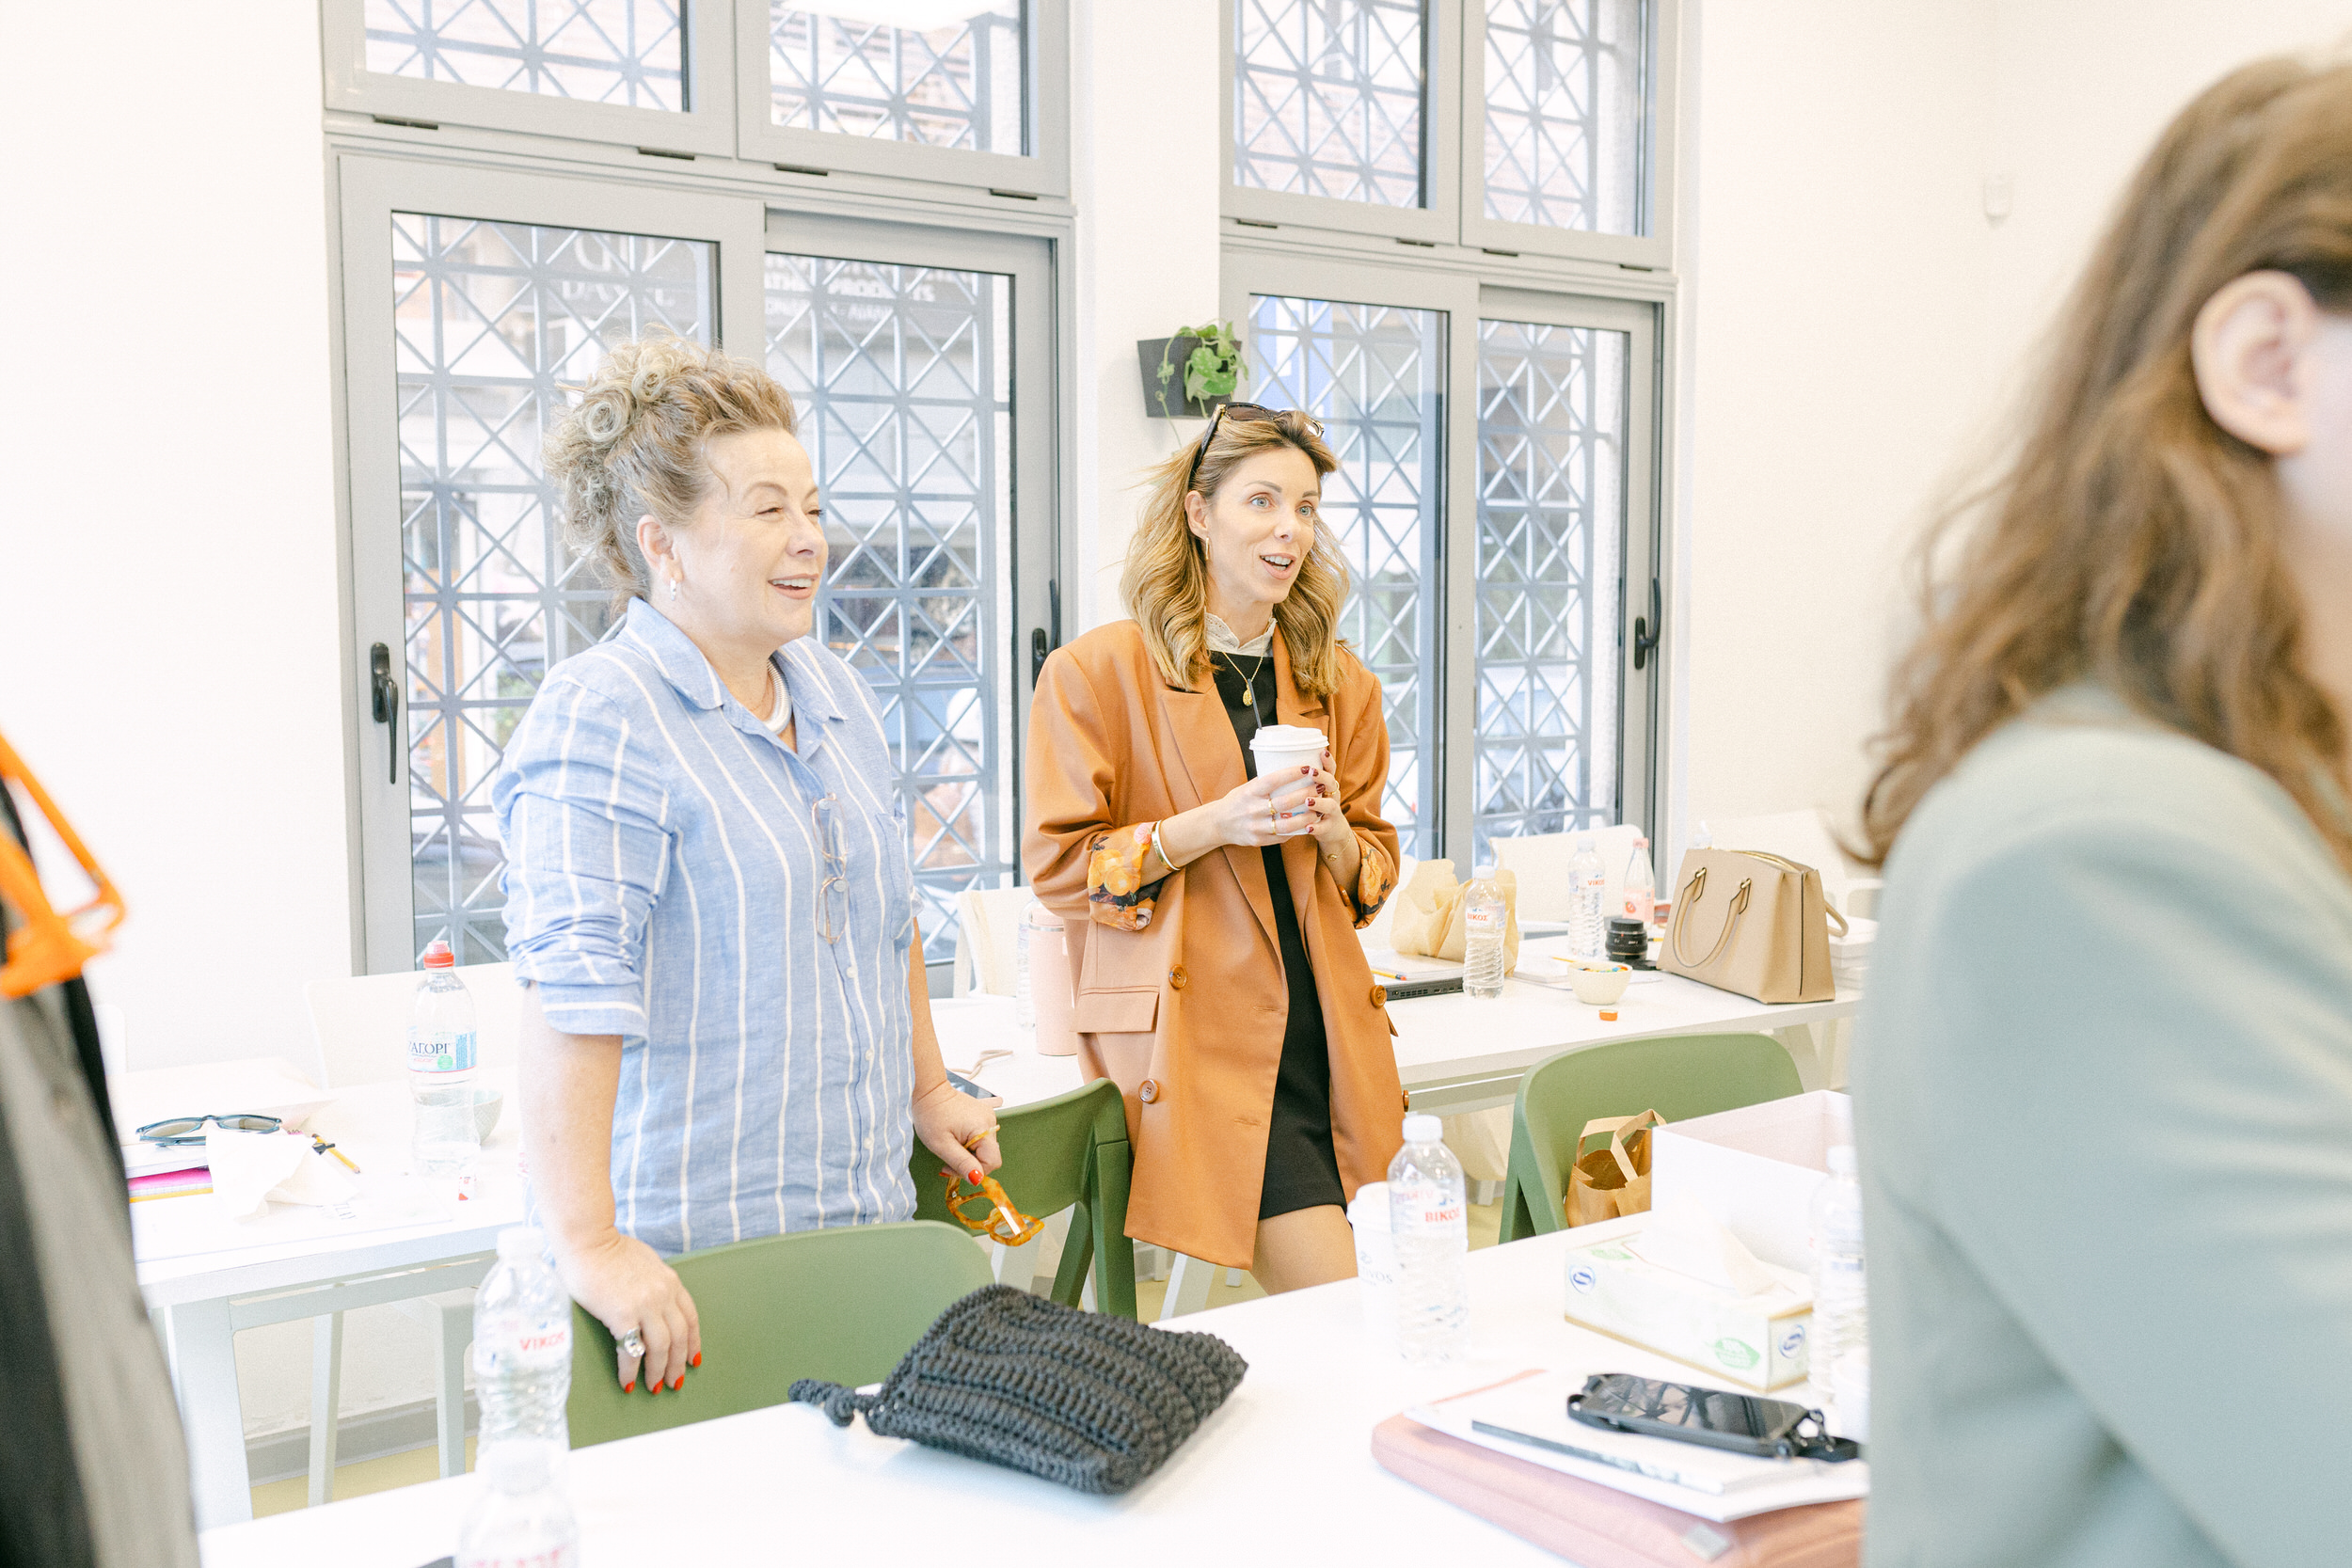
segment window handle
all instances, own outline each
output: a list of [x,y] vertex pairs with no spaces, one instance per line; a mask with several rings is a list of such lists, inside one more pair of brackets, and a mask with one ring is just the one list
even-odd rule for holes
[[1033,690],[1047,657],[1059,644],[1061,611],[1057,579],[1048,579],[1050,630],[1043,626],[1033,628],[1031,640],[1032,673]]
[[388,726],[388,782],[398,783],[399,748],[400,739],[397,717],[399,703],[398,686],[390,672],[390,655],[387,644],[379,641],[371,647],[371,677],[373,721]]
[[1633,652],[1633,668],[1638,672],[1644,670],[1648,662],[1658,652],[1662,635],[1662,610],[1659,580],[1653,578],[1650,613],[1647,618],[1637,616],[1634,623]]

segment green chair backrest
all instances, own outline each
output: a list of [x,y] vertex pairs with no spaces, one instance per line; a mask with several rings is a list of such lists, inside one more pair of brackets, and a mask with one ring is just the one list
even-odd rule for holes
[[[1052,1299],[1076,1307],[1089,1262],[1095,1266],[1097,1310],[1135,1317],[1133,1244],[1123,1232],[1132,1162],[1122,1100],[1115,1082],[1099,1080],[1049,1100],[999,1109],[997,1139],[1004,1164],[996,1174],[1012,1204],[1025,1213],[1042,1218],[1076,1205]],[[909,1163],[917,1196],[916,1217],[954,1224],[938,1157],[917,1142]]]
[[672,1261],[696,1305],[705,1360],[675,1391],[623,1393],[616,1380],[614,1341],[603,1324],[574,1305],[574,1356],[567,1409],[570,1442],[575,1449],[784,1402],[793,1381],[809,1376],[856,1386],[882,1380],[946,1306],[993,1281],[986,1258],[962,1228],[921,1220],[783,1234],[684,1255]]
[[1634,1115],[1652,1107],[1669,1123],[1803,1093],[1799,1072],[1785,1048],[1771,1036],[1758,1033],[1663,1037],[1572,1049],[1541,1061],[1523,1077],[1517,1098],[1499,1240],[1506,1243],[1567,1227],[1564,1196],[1581,1130],[1592,1119]]

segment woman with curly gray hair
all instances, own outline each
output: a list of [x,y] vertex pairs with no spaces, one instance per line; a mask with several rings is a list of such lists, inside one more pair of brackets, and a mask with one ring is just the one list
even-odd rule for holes
[[573,1297],[614,1333],[624,1387],[675,1388],[701,1356],[695,1307],[665,1257],[789,1230],[911,1217],[911,1136],[967,1175],[998,1164],[988,1112],[949,1085],[931,1028],[900,800],[874,698],[862,679],[810,633],[828,553],[817,484],[787,392],[758,367],[664,334],[619,346],[545,439],[545,465],[563,489],[566,540],[612,583],[619,620],[602,642],[548,672],[492,786],[505,847],[507,947],[526,990],[520,1094],[531,1196]]

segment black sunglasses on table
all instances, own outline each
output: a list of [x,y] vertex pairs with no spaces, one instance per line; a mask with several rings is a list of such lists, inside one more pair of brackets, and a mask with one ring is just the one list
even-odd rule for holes
[[226,1129],[260,1132],[270,1132],[281,1130],[283,1118],[251,1114],[231,1114],[173,1117],[148,1124],[135,1130],[140,1140],[167,1147],[183,1146],[203,1142],[205,1123],[216,1123]]

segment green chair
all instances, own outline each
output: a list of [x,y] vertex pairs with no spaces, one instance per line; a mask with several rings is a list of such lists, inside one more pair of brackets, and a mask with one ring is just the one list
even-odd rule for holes
[[1681,1120],[1799,1094],[1804,1091],[1796,1067],[1782,1044],[1761,1033],[1661,1037],[1565,1051],[1535,1065],[1521,1081],[1516,1103],[1498,1241],[1506,1243],[1566,1228],[1564,1195],[1583,1126],[1592,1119],[1634,1115],[1654,1107],[1666,1121]]
[[[1004,1166],[995,1174],[1014,1205],[1025,1213],[1044,1218],[1075,1204],[1051,1297],[1064,1306],[1077,1307],[1089,1262],[1094,1271],[1096,1310],[1136,1318],[1134,1245],[1124,1231],[1131,1170],[1131,1153],[1121,1095],[1113,1081],[1100,1080],[1046,1101],[999,1110],[997,1137]],[[916,1217],[952,1223],[938,1158],[918,1142],[910,1164],[917,1194]]]
[[574,1305],[574,1357],[567,1409],[570,1440],[575,1449],[781,1403],[795,1380],[811,1376],[854,1386],[881,1381],[947,1306],[993,1281],[986,1259],[962,1228],[921,1220],[788,1233],[684,1255],[672,1261],[696,1305],[705,1361],[675,1391],[624,1393],[616,1382],[614,1339],[600,1323]]

